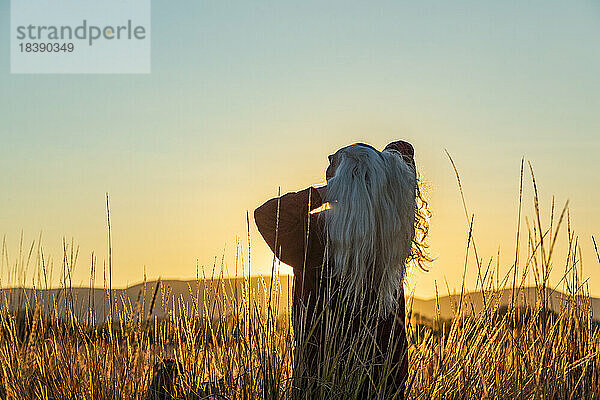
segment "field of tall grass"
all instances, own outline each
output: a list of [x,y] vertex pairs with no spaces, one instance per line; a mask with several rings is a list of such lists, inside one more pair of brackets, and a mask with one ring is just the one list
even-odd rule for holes
[[[333,333],[327,360],[322,360],[318,376],[302,391],[294,390],[298,382],[292,375],[301,350],[295,348],[294,333],[288,317],[278,311],[290,304],[289,297],[281,292],[277,273],[264,279],[264,290],[258,292],[246,277],[240,287],[222,288],[230,282],[215,276],[199,278],[208,289],[199,294],[191,287],[193,301],[191,305],[169,295],[161,283],[143,286],[150,294],[150,304],[146,304],[146,293],[141,293],[126,313],[112,314],[114,303],[120,301],[105,283],[106,299],[110,311],[107,321],[94,321],[89,311],[76,307],[70,283],[71,272],[77,256],[72,246],[65,242],[62,275],[62,287],[57,296],[45,297],[38,291],[36,300],[7,298],[21,292],[4,292],[0,316],[0,398],[13,399],[281,399],[302,398],[359,399],[358,386],[369,387],[369,398],[389,398],[393,396],[371,379],[372,368],[361,336],[344,351],[336,351],[337,334]],[[514,262],[506,274],[500,277],[492,262],[483,265],[472,232],[473,219],[466,213],[470,225],[463,268],[477,268],[478,289],[483,292],[483,309],[477,313],[464,295],[453,306],[454,318],[442,320],[438,315],[425,324],[412,318],[408,299],[406,325],[409,346],[409,375],[406,382],[407,399],[600,399],[600,325],[593,320],[588,288],[579,268],[582,257],[576,234],[571,231],[567,205],[560,213],[551,212],[550,221],[541,222],[536,183],[532,172],[534,215],[517,234],[517,243],[526,242],[526,249],[516,250]],[[47,266],[39,246],[34,244],[12,261],[3,245],[2,269],[11,271],[12,285],[19,285],[20,271],[30,264],[38,270],[37,288],[44,288]],[[519,300],[527,278],[534,280],[537,288],[537,301],[525,308]],[[556,243],[560,229],[567,229],[568,253],[557,258]],[[565,295],[558,311],[549,310],[548,299],[558,287]],[[173,313],[159,318],[151,311],[160,302],[171,302]],[[500,306],[499,295],[506,287],[514,287],[511,304]],[[236,256],[236,270],[249,271],[249,261]],[[559,282],[549,282],[550,272],[554,268],[565,272]],[[336,333],[336,318],[326,318],[326,329]],[[54,311],[66,306],[66,317]],[[519,198],[519,223],[523,201]],[[91,275],[96,267],[92,256]],[[12,305],[23,304],[20,311]],[[600,264],[598,252],[594,256]]]

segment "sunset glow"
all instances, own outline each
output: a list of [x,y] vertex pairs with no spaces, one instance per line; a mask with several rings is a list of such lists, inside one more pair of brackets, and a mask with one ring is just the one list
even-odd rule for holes
[[323,211],[331,209],[331,206],[329,202],[325,202],[327,203],[324,203],[319,207],[312,210],[310,212],[311,215],[319,213]]
[[[323,182],[329,154],[350,143],[366,142],[380,149],[392,140],[403,139],[414,144],[416,165],[432,210],[430,250],[435,259],[428,272],[410,271],[410,290],[422,297],[433,297],[436,291],[461,290],[471,218],[480,264],[498,266],[501,280],[515,261],[521,158],[525,158],[520,258],[527,258],[527,223],[532,231],[536,219],[529,161],[532,165],[539,193],[541,218],[548,227],[554,202],[554,222],[568,199],[570,222],[584,256],[583,273],[592,294],[600,296],[600,275],[591,237],[600,238],[600,176],[598,172],[600,88],[600,9],[595,2],[538,2],[519,4],[487,1],[467,4],[386,2],[376,6],[365,3],[324,4],[312,1],[274,4],[185,2],[185,7],[159,2],[153,4],[152,48],[151,75],[10,75],[8,40],[0,41],[0,69],[3,85],[0,95],[0,188],[0,233],[6,240],[1,276],[4,286],[20,258],[42,234],[44,261],[53,267],[51,285],[60,286],[64,241],[80,249],[72,277],[74,286],[89,283],[92,251],[96,260],[96,281],[101,283],[108,256],[105,193],[111,197],[113,286],[120,287],[148,278],[193,279],[204,270],[235,274],[236,254],[251,255],[251,274],[270,274],[274,257],[257,233],[251,212],[268,198]],[[464,286],[475,289],[478,277],[474,255],[469,253]],[[566,214],[555,251],[557,260],[566,253]],[[17,268],[31,287],[35,277],[35,250],[29,268]],[[466,214],[456,177],[445,151],[451,153],[459,172],[467,208]],[[0,25],[9,27],[10,2],[0,2]],[[557,264],[550,279],[559,283],[565,267]],[[246,260],[236,268],[248,274]]]

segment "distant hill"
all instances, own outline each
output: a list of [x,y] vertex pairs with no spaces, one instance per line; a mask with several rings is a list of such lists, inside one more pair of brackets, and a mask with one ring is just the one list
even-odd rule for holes
[[[291,298],[292,276],[284,275],[274,282],[271,289],[270,278],[254,277],[249,280],[242,278],[231,278],[181,281],[177,280],[162,281],[157,292],[157,281],[136,284],[125,289],[113,289],[114,313],[115,319],[131,318],[136,315],[145,318],[156,316],[160,318],[170,315],[197,315],[202,317],[215,318],[222,314],[231,312],[237,295],[238,300],[243,299],[250,286],[252,303],[259,312],[264,312],[270,294],[279,294],[278,314],[288,314]],[[109,293],[103,288],[74,287],[70,290],[66,289],[52,289],[10,288],[0,289],[0,301],[4,310],[7,304],[10,310],[27,307],[33,311],[38,300],[42,306],[41,311],[48,316],[56,314],[63,318],[68,315],[67,310],[73,309],[79,320],[86,321],[104,322],[110,316]],[[439,297],[436,307],[436,299],[422,299],[415,297],[407,297],[406,302],[407,313],[429,319],[434,319],[438,306],[441,319],[450,319],[456,313],[461,294]],[[484,295],[480,292],[464,293],[462,311],[479,313],[483,308]],[[536,304],[537,288],[524,288],[517,292],[518,305],[532,306]],[[492,302],[497,306],[506,306],[511,302],[512,289],[504,289],[494,299],[490,293],[485,294],[486,305]],[[567,298],[563,293],[546,289],[549,307],[558,312],[564,305]],[[600,320],[600,299],[591,297],[590,302],[594,319]],[[156,295],[151,314],[150,307],[156,290]]]
[[[436,302],[436,298],[431,299],[407,298],[407,313],[412,310],[412,314],[418,314],[426,318],[433,319],[436,315],[437,309],[439,306],[439,316],[443,319],[451,319],[457,310],[460,299],[460,294],[452,294],[454,295],[439,297]],[[462,311],[478,313],[482,311],[484,303],[484,296],[481,291],[476,292],[469,292],[464,294]],[[534,287],[525,287],[515,292],[518,306],[535,306],[538,298],[538,289]],[[493,304],[500,307],[509,305],[511,302],[513,290],[509,288],[501,291],[494,297],[491,293],[485,293],[485,305]],[[567,303],[568,297],[561,292],[546,289],[546,297],[549,308],[556,312],[560,312],[561,308]],[[590,304],[593,319],[600,320],[600,298],[590,298]]]
[[[113,289],[114,318],[132,318],[135,314],[147,319],[151,315],[161,318],[171,315],[197,315],[202,317],[215,318],[232,310],[235,304],[234,298],[244,299],[250,287],[252,303],[261,313],[265,310],[269,295],[279,294],[278,312],[282,314],[287,312],[287,302],[282,300],[291,298],[288,288],[292,286],[292,277],[283,276],[271,285],[270,278],[253,277],[249,280],[242,278],[231,278],[181,281],[175,280],[155,281],[136,284],[125,289]],[[48,316],[56,314],[62,318],[69,315],[68,310],[72,309],[79,320],[101,322],[106,321],[110,315],[109,290],[102,288],[74,287],[70,289],[52,289],[10,288],[0,289],[1,308],[6,310],[6,304],[11,311],[26,308],[34,311],[36,302],[41,305],[43,313]]]

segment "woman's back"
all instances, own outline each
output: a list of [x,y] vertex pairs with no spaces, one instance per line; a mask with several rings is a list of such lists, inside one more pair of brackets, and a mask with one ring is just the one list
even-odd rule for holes
[[[325,229],[325,217],[328,211],[314,212],[324,204],[321,195],[312,187],[299,192],[289,193],[281,197],[269,200],[255,211],[255,220],[261,234],[279,259],[294,268],[294,287],[292,315],[296,344],[294,376],[294,386],[300,389],[297,393],[300,398],[335,397],[336,388],[332,393],[326,393],[332,380],[342,385],[337,389],[352,390],[340,393],[341,399],[353,395],[357,398],[375,398],[374,393],[384,390],[386,395],[379,398],[401,398],[407,373],[407,345],[404,324],[404,298],[400,298],[396,310],[382,318],[378,312],[375,290],[364,294],[358,302],[349,302],[340,281],[332,274],[334,258],[330,256]],[[353,367],[362,366],[360,371]]]

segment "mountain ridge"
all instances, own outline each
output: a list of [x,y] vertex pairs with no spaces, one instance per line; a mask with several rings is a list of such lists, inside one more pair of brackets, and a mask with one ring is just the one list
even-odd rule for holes
[[[130,318],[134,312],[146,318],[153,316],[161,317],[193,313],[213,317],[232,311],[234,297],[247,293],[249,287],[259,309],[264,311],[269,295],[280,294],[277,306],[279,314],[289,313],[293,275],[281,275],[271,283],[270,277],[256,276],[247,277],[215,278],[184,280],[175,279],[146,281],[133,284],[124,288],[112,289],[114,302],[113,315],[124,318]],[[26,307],[33,309],[38,298],[44,300],[43,312],[49,315],[57,313],[62,317],[67,316],[67,309],[71,308],[83,318],[89,318],[97,322],[107,320],[110,314],[110,301],[107,288],[78,286],[70,288],[51,288],[47,289],[14,287],[0,289],[0,298],[12,311]],[[433,319],[438,315],[442,319],[451,319],[457,310],[461,295],[456,293],[435,298],[426,299],[413,296],[406,296],[406,312],[414,317]],[[510,304],[512,296],[512,288],[506,288],[495,293],[476,291],[463,293],[462,297],[465,305],[461,309],[468,313],[480,313],[485,306],[501,307]],[[536,287],[526,287],[515,290],[518,306],[530,306],[535,305],[542,292]],[[545,294],[549,308],[558,313],[570,297],[559,291],[554,291],[547,288]],[[593,319],[600,320],[600,298],[590,297],[589,302]],[[158,281],[161,285],[156,292]],[[55,303],[59,309],[52,307]]]

